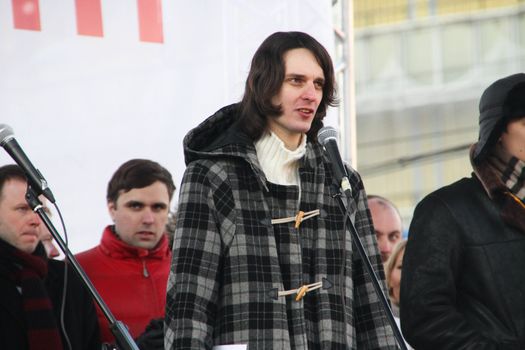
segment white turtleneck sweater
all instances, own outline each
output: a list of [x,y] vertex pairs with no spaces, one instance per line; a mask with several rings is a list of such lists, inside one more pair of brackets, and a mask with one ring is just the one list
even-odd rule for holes
[[283,141],[276,136],[273,132],[263,134],[263,136],[255,142],[255,146],[258,159],[262,169],[266,176],[267,180],[273,183],[281,185],[295,185],[299,186],[300,180],[298,171],[299,161],[304,155],[306,151],[306,137],[303,133],[301,143],[296,150],[292,151],[286,148]]

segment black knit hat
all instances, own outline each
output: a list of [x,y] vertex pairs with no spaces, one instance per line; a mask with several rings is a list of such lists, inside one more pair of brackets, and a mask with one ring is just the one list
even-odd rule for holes
[[519,73],[498,80],[493,83],[485,90],[480,99],[479,108],[480,113],[479,118],[479,138],[473,155],[475,163],[481,161],[499,138],[504,128],[508,121],[525,116],[525,73]]

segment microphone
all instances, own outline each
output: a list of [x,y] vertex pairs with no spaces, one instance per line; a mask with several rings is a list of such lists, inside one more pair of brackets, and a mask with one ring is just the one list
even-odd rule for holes
[[329,159],[332,165],[336,180],[340,185],[340,187],[345,194],[350,195],[351,193],[351,186],[349,180],[348,174],[342,160],[337,144],[337,131],[333,127],[329,126],[325,126],[319,130],[317,136],[320,143],[325,149]]
[[55,203],[55,199],[50,188],[48,187],[47,182],[42,175],[32,164],[14,137],[13,131],[11,127],[5,124],[0,124],[0,144],[13,159],[23,170],[28,178],[28,183],[38,195],[43,194],[51,203]]

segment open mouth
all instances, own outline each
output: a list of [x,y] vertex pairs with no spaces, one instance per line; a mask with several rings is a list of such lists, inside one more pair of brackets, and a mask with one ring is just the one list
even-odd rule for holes
[[313,109],[305,108],[299,108],[298,111],[302,113],[308,114],[312,114],[314,112]]
[[300,115],[304,118],[311,118],[314,114],[314,109],[306,108],[298,108],[297,110]]

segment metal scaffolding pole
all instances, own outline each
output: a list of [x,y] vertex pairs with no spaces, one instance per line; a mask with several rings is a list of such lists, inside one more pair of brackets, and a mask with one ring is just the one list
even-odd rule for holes
[[339,57],[336,57],[336,77],[338,78],[340,103],[339,110],[339,120],[340,136],[342,155],[345,160],[351,164],[353,168],[357,168],[357,147],[356,124],[355,83],[353,52],[354,48],[353,21],[353,0],[336,0],[332,2],[337,11],[342,11],[338,14],[341,19],[339,26],[335,25],[334,29],[336,41],[336,47],[340,44],[342,49]]

